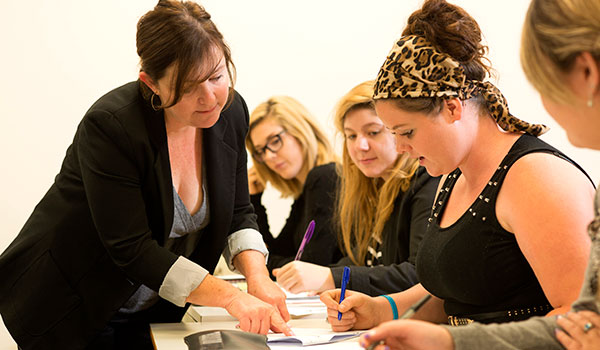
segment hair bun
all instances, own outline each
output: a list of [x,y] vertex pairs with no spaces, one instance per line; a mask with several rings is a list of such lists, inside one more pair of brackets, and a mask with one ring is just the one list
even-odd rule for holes
[[449,3],[445,0],[426,0],[421,9],[416,11],[409,17],[407,25],[402,34],[403,36],[410,35],[418,35],[423,36],[434,46],[439,50],[449,55],[463,65],[469,79],[478,80],[483,80],[490,70],[489,65],[484,63],[487,47],[481,43],[482,39],[481,29],[476,21],[465,10],[458,6]]

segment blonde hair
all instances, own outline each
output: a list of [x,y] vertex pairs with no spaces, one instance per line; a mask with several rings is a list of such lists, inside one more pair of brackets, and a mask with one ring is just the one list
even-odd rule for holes
[[335,157],[330,143],[313,116],[302,104],[292,97],[284,96],[274,96],[256,107],[250,116],[249,130],[246,139],[246,147],[253,157],[255,167],[260,177],[271,184],[280,192],[282,197],[290,197],[297,198],[302,192],[303,184],[297,179],[286,180],[271,169],[264,163],[258,162],[255,157],[256,150],[250,136],[251,130],[265,120],[272,120],[284,128],[288,134],[294,137],[299,142],[304,153],[302,171],[310,171],[313,167],[334,161]]
[[[406,155],[399,155],[391,171],[391,176],[384,182],[378,178],[369,178],[362,173],[350,157],[344,137],[341,184],[338,196],[337,218],[340,231],[340,243],[342,248],[356,265],[363,265],[370,240],[374,237],[380,238],[385,224],[394,209],[394,203],[400,191],[406,192],[410,185],[411,179],[418,167],[418,163]],[[372,97],[374,88],[374,81],[367,81],[358,85],[348,92],[338,103],[335,110],[334,121],[338,133],[343,135],[345,118],[348,112],[364,108],[374,110]]]
[[521,42],[521,63],[526,76],[540,94],[558,102],[568,103],[573,101],[573,96],[569,89],[565,86],[563,74],[569,71],[577,55],[583,52],[590,52],[596,59],[600,61],[600,2],[587,0],[532,0],[527,13],[524,25]]

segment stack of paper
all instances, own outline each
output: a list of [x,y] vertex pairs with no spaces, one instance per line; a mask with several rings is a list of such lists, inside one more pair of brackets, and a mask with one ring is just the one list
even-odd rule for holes
[[325,318],[327,310],[325,305],[321,302],[318,296],[309,296],[305,297],[294,297],[286,299],[286,304],[291,317],[294,318],[298,318],[311,315],[319,315]]
[[215,276],[223,280],[227,281],[239,289],[245,292],[248,290],[246,281],[245,276],[238,274],[233,274],[229,275],[225,275]]

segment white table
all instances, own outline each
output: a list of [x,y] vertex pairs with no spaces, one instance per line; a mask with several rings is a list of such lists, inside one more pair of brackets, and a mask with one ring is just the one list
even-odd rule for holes
[[[183,340],[185,336],[198,332],[207,330],[230,329],[234,329],[239,322],[232,320],[226,321],[189,322],[173,323],[167,323],[151,324],[151,331],[156,350],[188,350],[187,346]],[[323,314],[307,316],[290,320],[288,324],[296,331],[296,334],[300,335],[303,329],[313,329],[318,328],[321,335],[332,331]],[[358,343],[358,338],[353,338],[341,342],[319,345],[310,345],[311,350],[333,349],[356,350],[362,349]],[[272,350],[283,349],[290,350],[303,348],[301,346],[281,345],[269,345]]]

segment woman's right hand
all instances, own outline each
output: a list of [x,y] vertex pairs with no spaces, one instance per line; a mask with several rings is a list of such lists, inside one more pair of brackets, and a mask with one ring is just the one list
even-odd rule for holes
[[[384,298],[374,298],[362,293],[348,290],[346,290],[345,298],[340,305],[339,302],[341,292],[340,288],[323,292],[320,298],[327,308],[327,317],[333,331],[346,331],[350,329],[368,329],[378,325],[381,321],[379,317],[382,313],[380,309],[382,304],[378,303],[378,299]],[[342,313],[342,318],[338,322],[338,311]]]
[[239,328],[244,331],[261,334],[266,334],[270,329],[277,333],[283,332],[287,337],[294,334],[281,316],[278,310],[274,307],[247,293],[240,292],[233,296],[230,301],[224,306],[228,313],[239,320]]
[[258,194],[263,192],[265,188],[265,183],[258,173],[255,167],[254,166],[248,169],[248,179],[249,191],[250,195]]
[[438,325],[427,322],[414,320],[399,320],[386,322],[360,336],[360,345],[365,348],[368,348],[374,344],[379,344],[383,341],[384,345],[378,345],[374,350],[381,350],[386,348],[392,350],[454,350],[454,345],[452,337],[446,329]]

